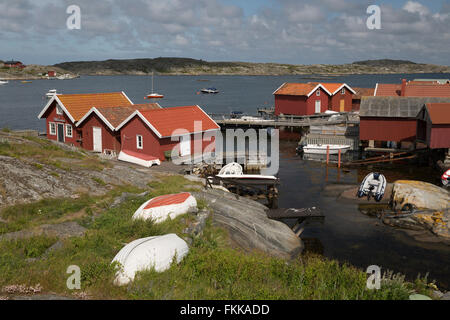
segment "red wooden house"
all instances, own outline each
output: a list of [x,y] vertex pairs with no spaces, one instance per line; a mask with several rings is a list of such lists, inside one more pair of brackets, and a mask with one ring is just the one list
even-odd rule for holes
[[129,98],[122,92],[116,92],[112,93],[78,94],[59,94],[52,97],[38,116],[39,119],[46,118],[46,123],[47,139],[54,140],[76,146],[83,146],[84,141],[82,131],[76,127],[76,123],[81,120],[92,107],[132,106],[133,104]]
[[425,130],[425,132],[418,132],[418,134],[424,137],[427,144],[430,149],[450,149],[450,103],[429,103],[424,105],[418,116],[419,123],[423,123],[426,125],[419,126],[417,130]]
[[275,97],[275,115],[297,115],[301,116],[306,115],[312,115],[318,113],[322,113],[328,110],[332,110],[338,112],[352,111],[352,98],[355,91],[345,83],[285,83],[273,93]]
[[210,118],[199,106],[185,106],[183,107],[177,107],[165,108],[157,110],[137,110],[118,126],[115,130],[120,131],[122,146],[122,151],[118,159],[141,164],[155,160],[160,160],[162,161],[166,159],[165,152],[175,150],[179,156],[197,156],[205,152],[213,152],[215,147],[214,135],[220,128],[215,121]]
[[12,61],[8,61],[4,62],[4,67],[15,68],[20,68],[22,69],[26,67],[22,62],[18,61],[10,60]]
[[104,107],[92,107],[76,124],[77,130],[81,132],[82,140],[82,147],[85,149],[106,154],[117,155],[121,149],[121,139],[120,132],[116,131],[116,127],[122,123],[126,119],[136,110],[150,110],[159,109],[162,107],[157,103],[151,103],[149,104],[134,104],[130,106]]

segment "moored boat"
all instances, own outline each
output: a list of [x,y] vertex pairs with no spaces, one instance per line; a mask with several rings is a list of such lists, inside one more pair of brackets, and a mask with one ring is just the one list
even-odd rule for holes
[[341,154],[345,154],[350,148],[350,146],[348,145],[338,145],[318,144],[307,144],[307,145],[303,147],[298,149],[298,151],[302,151],[306,154],[327,154],[327,150],[330,154],[338,154],[340,149],[341,153]]
[[57,96],[57,91],[56,89],[53,89],[49,90],[46,94],[46,98],[49,99],[53,98],[56,94]]
[[10,83],[7,81],[0,80],[0,85],[4,85]]
[[211,94],[216,94],[220,92],[215,88],[204,88],[202,89],[201,90],[202,93]]
[[442,175],[441,180],[444,187],[446,187],[450,186],[450,169],[448,170]]
[[152,89],[151,93],[147,95],[144,99],[160,99],[164,98],[164,95],[157,93],[154,92],[154,74],[152,71]]
[[244,182],[248,184],[269,184],[277,182],[278,178],[274,176],[270,176],[253,174],[244,174],[242,166],[239,164],[234,162],[224,166],[216,176],[221,179],[234,180],[238,182]]
[[384,175],[380,173],[372,173],[368,174],[362,182],[358,191],[357,196],[359,198],[363,198],[361,197],[367,196],[369,200],[372,195],[377,202],[381,201],[384,195],[386,188],[387,183],[386,179]]

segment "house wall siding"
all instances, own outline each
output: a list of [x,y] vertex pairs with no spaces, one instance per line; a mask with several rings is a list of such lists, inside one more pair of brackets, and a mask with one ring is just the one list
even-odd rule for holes
[[446,148],[450,148],[450,125],[433,125],[431,130],[430,147],[432,149]]
[[115,151],[116,153],[120,152],[121,148],[120,134],[112,131],[96,114],[92,113],[81,125],[79,128],[82,133],[82,141],[81,145],[84,149],[89,150],[93,150],[93,127],[100,127],[102,134],[102,152],[106,149]]
[[58,134],[54,135],[50,135],[50,122],[56,123],[56,124],[60,123],[65,125],[68,124],[72,125],[72,137],[66,137],[66,129],[64,126],[64,139],[66,144],[72,144],[76,146],[80,146],[80,143],[77,141],[80,137],[80,130],[77,129],[75,125],[66,114],[64,111],[62,115],[57,115],[56,108],[57,103],[55,100],[44,115],[46,119],[46,128],[47,138],[51,140],[58,141]]
[[339,90],[335,95],[331,97],[330,102],[330,110],[337,111],[335,112],[340,112],[340,104],[341,100],[345,100],[345,107],[343,111],[348,112],[352,111],[352,107],[353,95],[350,90],[347,89],[349,88],[345,88],[345,93],[343,96]]
[[417,119],[399,118],[366,117],[361,117],[360,122],[360,140],[367,141],[367,140],[384,141],[394,141],[398,142],[403,141],[415,141],[417,132]]
[[328,108],[330,104],[329,100],[329,96],[326,92],[321,89],[319,89],[321,92],[320,96],[316,96],[315,91],[310,97],[304,96],[275,95],[275,115],[285,114],[286,115],[297,115],[301,116],[306,115],[311,115],[315,114],[315,104],[316,100],[321,100],[321,112],[325,112]]

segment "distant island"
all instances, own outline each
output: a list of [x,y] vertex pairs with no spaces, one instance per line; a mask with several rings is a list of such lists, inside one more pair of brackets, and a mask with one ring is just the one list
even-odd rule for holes
[[6,67],[0,59],[0,79],[11,80],[18,79],[22,80],[43,79],[48,78],[48,72],[52,71],[57,75],[66,75],[71,78],[81,75],[147,75],[153,73],[167,75],[306,75],[321,75],[329,77],[352,74],[390,74],[413,73],[450,73],[450,66],[445,66],[417,63],[411,61],[386,59],[359,61],[348,64],[334,65],[323,64],[307,65],[298,65],[271,63],[227,62],[215,62],[186,58],[159,57],[154,59],[127,59],[121,60],[113,59],[102,61],[80,61],[59,63],[51,66],[28,65],[23,68],[16,68]]
[[320,64],[312,65],[297,65],[270,63],[226,62],[211,62],[200,60],[185,58],[165,58],[161,57],[153,59],[132,59],[120,60],[92,61],[66,62],[57,64],[54,66],[74,73],[85,75],[144,75],[153,72],[161,74],[174,75],[308,75],[313,74],[330,75],[353,74],[379,74],[402,73],[450,73],[450,66],[443,66],[417,63],[409,61],[384,59],[382,60],[374,60],[360,61],[349,64],[335,65]]

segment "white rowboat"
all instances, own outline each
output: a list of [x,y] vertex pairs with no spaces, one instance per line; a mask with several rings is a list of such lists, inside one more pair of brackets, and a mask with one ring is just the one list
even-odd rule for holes
[[303,147],[303,152],[306,154],[327,154],[327,150],[329,149],[329,154],[338,154],[340,149],[341,153],[341,154],[345,154],[350,148],[350,146],[346,145],[327,145],[313,144],[309,144]]

